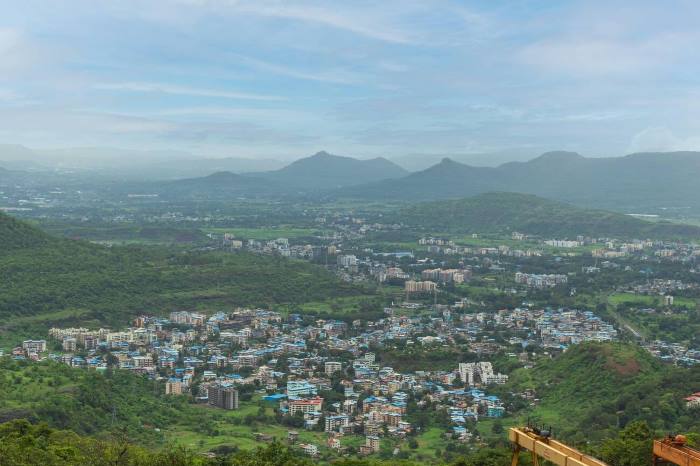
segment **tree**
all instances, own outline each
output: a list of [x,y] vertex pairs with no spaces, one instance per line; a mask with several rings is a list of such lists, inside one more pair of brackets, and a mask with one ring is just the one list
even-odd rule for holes
[[496,420],[493,425],[491,429],[492,433],[497,434],[501,434],[505,431],[504,430],[503,426],[500,420]]
[[606,440],[601,447],[601,453],[603,460],[607,462],[612,466],[637,466],[649,464],[652,453],[652,443],[653,435],[648,425],[643,421],[638,421],[628,424],[619,434],[617,438]]

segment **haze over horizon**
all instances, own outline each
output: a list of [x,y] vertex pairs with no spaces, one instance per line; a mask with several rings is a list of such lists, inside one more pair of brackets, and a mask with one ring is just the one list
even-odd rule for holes
[[616,156],[639,151],[699,150],[700,142],[700,90],[695,77],[700,66],[696,22],[700,9],[696,2],[676,1],[673,8],[649,0],[627,4],[574,1],[564,4],[536,1],[519,2],[389,1],[377,5],[370,2],[313,2],[160,0],[144,3],[129,0],[116,3],[27,1],[5,9],[0,24],[0,142],[44,149],[94,146],[149,150],[181,150],[200,155],[292,159],[326,149],[330,153],[360,157],[450,154],[515,153],[535,156],[548,150],[573,150],[588,156]]

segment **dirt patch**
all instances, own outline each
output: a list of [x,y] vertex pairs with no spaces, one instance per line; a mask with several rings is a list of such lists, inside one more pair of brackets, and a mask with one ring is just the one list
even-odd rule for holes
[[613,371],[622,376],[630,376],[635,375],[639,373],[641,369],[641,365],[636,359],[632,358],[628,358],[623,361],[616,360],[612,358],[608,358],[606,362],[605,367],[610,370]]

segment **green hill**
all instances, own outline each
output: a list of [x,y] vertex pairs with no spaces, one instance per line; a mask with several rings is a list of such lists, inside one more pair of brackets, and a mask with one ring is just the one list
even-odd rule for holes
[[687,410],[683,399],[700,386],[700,367],[688,369],[665,365],[638,346],[619,343],[587,343],[573,346],[555,359],[543,362],[530,370],[521,369],[512,375],[508,390],[534,389],[541,402],[529,414],[533,418],[553,426],[556,435],[578,444],[597,441],[614,436],[618,429],[634,421],[646,421],[651,428],[661,434],[668,432],[696,432],[700,430],[700,419]]
[[15,343],[19,337],[42,336],[51,325],[79,324],[83,326],[126,325],[131,317],[144,313],[158,314],[178,309],[226,310],[236,306],[260,306],[273,307],[280,304],[298,304],[311,301],[321,301],[331,297],[361,294],[362,290],[339,280],[323,268],[302,261],[245,253],[191,252],[161,247],[104,247],[85,242],[54,238],[27,224],[0,213],[0,342]]
[[241,175],[226,171],[214,173],[204,177],[183,179],[157,183],[152,187],[145,183],[145,189],[155,189],[163,198],[181,198],[214,199],[238,197],[253,197],[264,194],[275,193],[278,189],[267,180],[260,178]]
[[488,193],[465,199],[438,201],[417,204],[403,209],[396,215],[396,220],[415,227],[424,228],[431,231],[494,233],[508,233],[513,231],[544,236],[558,236],[573,237],[577,235],[646,238],[663,238],[686,237],[700,238],[700,227],[662,222],[653,223],[622,214],[599,210],[587,209],[538,197],[533,195],[512,193]]

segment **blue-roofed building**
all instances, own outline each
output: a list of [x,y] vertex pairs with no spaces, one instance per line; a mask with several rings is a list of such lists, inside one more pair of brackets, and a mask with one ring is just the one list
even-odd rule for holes
[[263,400],[267,402],[274,403],[278,403],[283,400],[287,398],[287,395],[282,393],[274,393],[276,394],[267,395],[263,397]]
[[502,417],[505,413],[505,407],[501,406],[489,406],[487,410],[487,416],[489,417],[498,418]]
[[318,393],[317,386],[308,382],[309,381],[303,380],[298,381],[287,381],[287,394],[289,397],[310,396],[316,395]]

